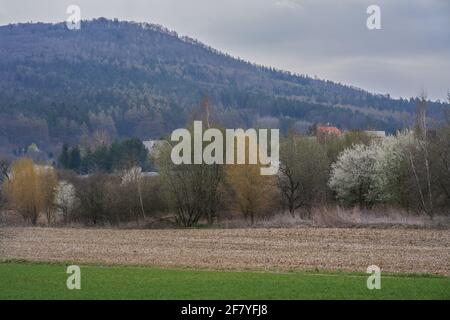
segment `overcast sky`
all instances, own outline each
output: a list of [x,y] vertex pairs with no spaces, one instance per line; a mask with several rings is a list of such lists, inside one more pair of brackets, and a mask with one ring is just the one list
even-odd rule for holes
[[[0,25],[18,22],[59,22],[67,19],[66,9],[69,4],[77,4],[81,9],[82,19],[103,17],[161,24],[177,32],[197,39],[220,50],[253,62],[352,85],[379,93],[389,93],[395,97],[411,97],[425,89],[430,99],[444,99],[450,87],[450,0],[207,0],[38,0],[0,0]],[[366,26],[367,6],[375,4],[381,8],[381,30],[368,30]]]

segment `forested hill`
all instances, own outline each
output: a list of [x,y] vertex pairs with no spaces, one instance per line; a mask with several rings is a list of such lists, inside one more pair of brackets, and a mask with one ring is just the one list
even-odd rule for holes
[[[81,30],[75,31],[68,30],[64,23],[56,24],[33,23],[0,26],[0,149],[6,150],[35,143],[40,147],[51,148],[62,143],[77,144],[83,137],[100,134],[111,139],[119,137],[157,138],[185,124],[204,97],[208,97],[217,121],[228,127],[266,126],[291,127],[302,129],[315,122],[329,122],[342,128],[368,128],[392,131],[411,122],[415,106],[415,100],[394,100],[388,96],[374,95],[360,89],[258,66],[226,55],[192,39],[181,38],[175,33],[155,25],[100,19],[82,22]],[[430,102],[430,116],[438,120],[448,105]]]

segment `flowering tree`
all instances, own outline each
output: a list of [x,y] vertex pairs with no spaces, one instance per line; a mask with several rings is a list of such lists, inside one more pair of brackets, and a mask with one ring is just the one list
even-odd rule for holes
[[76,204],[76,191],[74,186],[70,183],[66,181],[62,181],[57,185],[56,190],[55,203],[57,207],[63,215],[64,222],[67,222],[69,215],[74,208]]
[[418,136],[417,131],[405,131],[386,139],[381,143],[377,150],[377,155],[375,181],[375,189],[377,193],[377,200],[384,202],[389,202],[427,213],[431,217],[433,216],[434,206],[435,195],[438,190],[436,188],[439,184],[439,178],[445,175],[445,166],[433,171],[433,167],[442,163],[443,158],[438,158],[442,153],[442,149],[436,148],[440,151],[430,155],[429,148],[434,152],[439,141],[436,137],[432,144],[426,139]]
[[394,136],[390,136],[385,139],[378,145],[376,150],[377,154],[376,157],[374,181],[374,188],[377,200],[381,202],[386,202],[406,205],[408,198],[407,194],[410,188],[405,188],[411,185],[405,182],[410,174],[409,155],[409,150],[414,149],[416,142],[412,131],[404,131]]
[[332,166],[332,170],[329,185],[332,190],[335,191],[337,198],[349,204],[369,205],[373,203],[374,198],[373,191],[374,184],[375,166],[377,151],[374,145],[367,146],[363,145],[355,145],[351,148],[345,149],[339,156],[336,162]]

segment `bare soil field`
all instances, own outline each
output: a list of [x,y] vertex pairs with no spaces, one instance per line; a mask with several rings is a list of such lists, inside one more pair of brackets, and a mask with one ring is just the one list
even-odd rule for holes
[[113,265],[144,265],[164,267],[193,268],[220,270],[266,270],[279,271],[302,270],[319,270],[364,272],[369,265],[377,265],[385,272],[400,273],[425,273],[450,275],[450,230],[411,229],[329,228],[243,229],[137,230],[54,228],[29,228],[8,227],[0,229],[0,260],[23,259],[31,261],[94,263]]

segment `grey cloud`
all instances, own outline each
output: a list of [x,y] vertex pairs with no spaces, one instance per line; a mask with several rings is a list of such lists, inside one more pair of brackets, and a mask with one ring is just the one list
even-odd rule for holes
[[[279,0],[168,0],[81,0],[77,1],[67,0],[19,0],[0,4],[0,24],[21,21],[62,21],[66,17],[64,8],[75,2],[81,7],[83,18],[105,17],[159,23],[184,35],[189,35],[230,54],[260,63],[358,86],[371,91],[389,93],[394,96],[413,96],[422,87],[426,87],[431,98],[444,98],[450,85],[450,1],[446,0]],[[366,28],[366,7],[375,3],[381,7],[382,30],[370,31]]]

